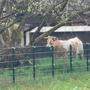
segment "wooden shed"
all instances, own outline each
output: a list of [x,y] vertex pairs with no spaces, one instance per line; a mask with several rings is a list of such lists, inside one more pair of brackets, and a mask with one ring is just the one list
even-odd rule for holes
[[[76,37],[79,37],[82,41],[84,43],[90,43],[90,26],[63,26],[61,27],[56,30],[54,31],[56,32],[54,32],[50,35],[55,36],[61,39],[65,40],[70,38],[78,36]],[[36,31],[38,27],[35,28],[31,30],[26,32],[24,36],[24,45],[28,45],[30,42],[30,34],[32,34],[33,35]],[[46,27],[42,27],[39,34],[38,33],[38,37],[39,35],[48,31],[52,28],[54,27],[48,26],[44,26]],[[40,45],[42,45],[46,42],[41,41],[39,44]],[[35,36],[34,38],[36,38]]]

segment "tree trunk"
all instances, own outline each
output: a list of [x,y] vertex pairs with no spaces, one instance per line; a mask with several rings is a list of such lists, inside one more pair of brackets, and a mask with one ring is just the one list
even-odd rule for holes
[[5,46],[5,43],[3,39],[2,35],[0,35],[0,41],[1,45],[0,43],[0,48]]

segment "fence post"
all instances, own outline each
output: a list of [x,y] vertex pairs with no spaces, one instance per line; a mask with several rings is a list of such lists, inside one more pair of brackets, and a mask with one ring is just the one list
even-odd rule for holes
[[87,72],[89,70],[88,65],[89,67],[88,60],[89,60],[88,57],[89,56],[88,52],[89,48],[88,50],[88,43],[86,46],[86,58],[87,62],[86,60],[87,68]]
[[33,78],[35,81],[35,73],[36,75],[35,70],[36,72],[35,63],[35,47],[31,47],[34,49],[32,49],[33,61]]
[[13,79],[13,83],[15,83],[15,70],[14,66],[15,60],[15,47],[12,47],[12,67]]
[[52,59],[52,77],[54,77],[55,71],[54,72],[55,68],[54,57],[54,49],[52,45],[51,49],[51,53]]
[[72,71],[72,46],[70,44],[70,71]]

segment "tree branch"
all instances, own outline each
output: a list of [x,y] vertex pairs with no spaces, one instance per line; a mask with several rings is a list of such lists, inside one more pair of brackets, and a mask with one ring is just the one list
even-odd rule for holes
[[53,32],[60,27],[65,25],[66,24],[71,23],[71,20],[78,15],[79,15],[87,11],[90,11],[90,7],[87,8],[82,10],[74,14],[67,19],[68,20],[62,21],[58,24],[48,31],[44,33],[35,39],[34,43],[33,44],[37,43],[38,42],[44,37],[48,36],[49,35]]
[[[66,6],[68,2],[68,0],[64,0],[63,3],[61,4],[60,12],[62,12]],[[40,31],[41,28],[38,28],[37,32]],[[38,36],[37,39],[35,39],[35,42],[33,44],[38,41],[37,39],[38,39]],[[52,7],[53,10],[55,8],[55,6],[54,7]],[[43,35],[42,36],[41,35],[39,39],[42,37]],[[56,26],[55,28],[59,26]],[[50,10],[49,10],[50,11]],[[51,31],[51,30],[50,30]],[[49,33],[49,32],[48,33]],[[46,35],[45,35],[46,36]],[[36,41],[37,40],[37,41]]]
[[18,28],[18,30],[22,30],[23,26],[24,26],[27,19],[28,19],[29,15],[26,14],[23,18]]
[[1,17],[3,10],[3,8],[6,2],[6,0],[2,0],[0,10],[0,17]]
[[11,13],[5,16],[1,17],[0,16],[0,21],[7,18],[12,16],[16,14],[17,13]]
[[11,24],[6,27],[5,27],[0,30],[0,34],[1,34],[6,30],[17,22],[17,20],[15,20],[15,21],[11,23]]
[[61,6],[60,12],[63,11],[66,6],[68,2],[68,0],[64,0],[64,2]]

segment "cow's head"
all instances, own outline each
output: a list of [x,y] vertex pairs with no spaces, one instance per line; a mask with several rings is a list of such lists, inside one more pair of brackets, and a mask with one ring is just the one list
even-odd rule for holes
[[53,46],[54,41],[58,39],[59,38],[57,38],[53,36],[49,36],[44,38],[47,39],[47,45],[45,46],[49,47]]

